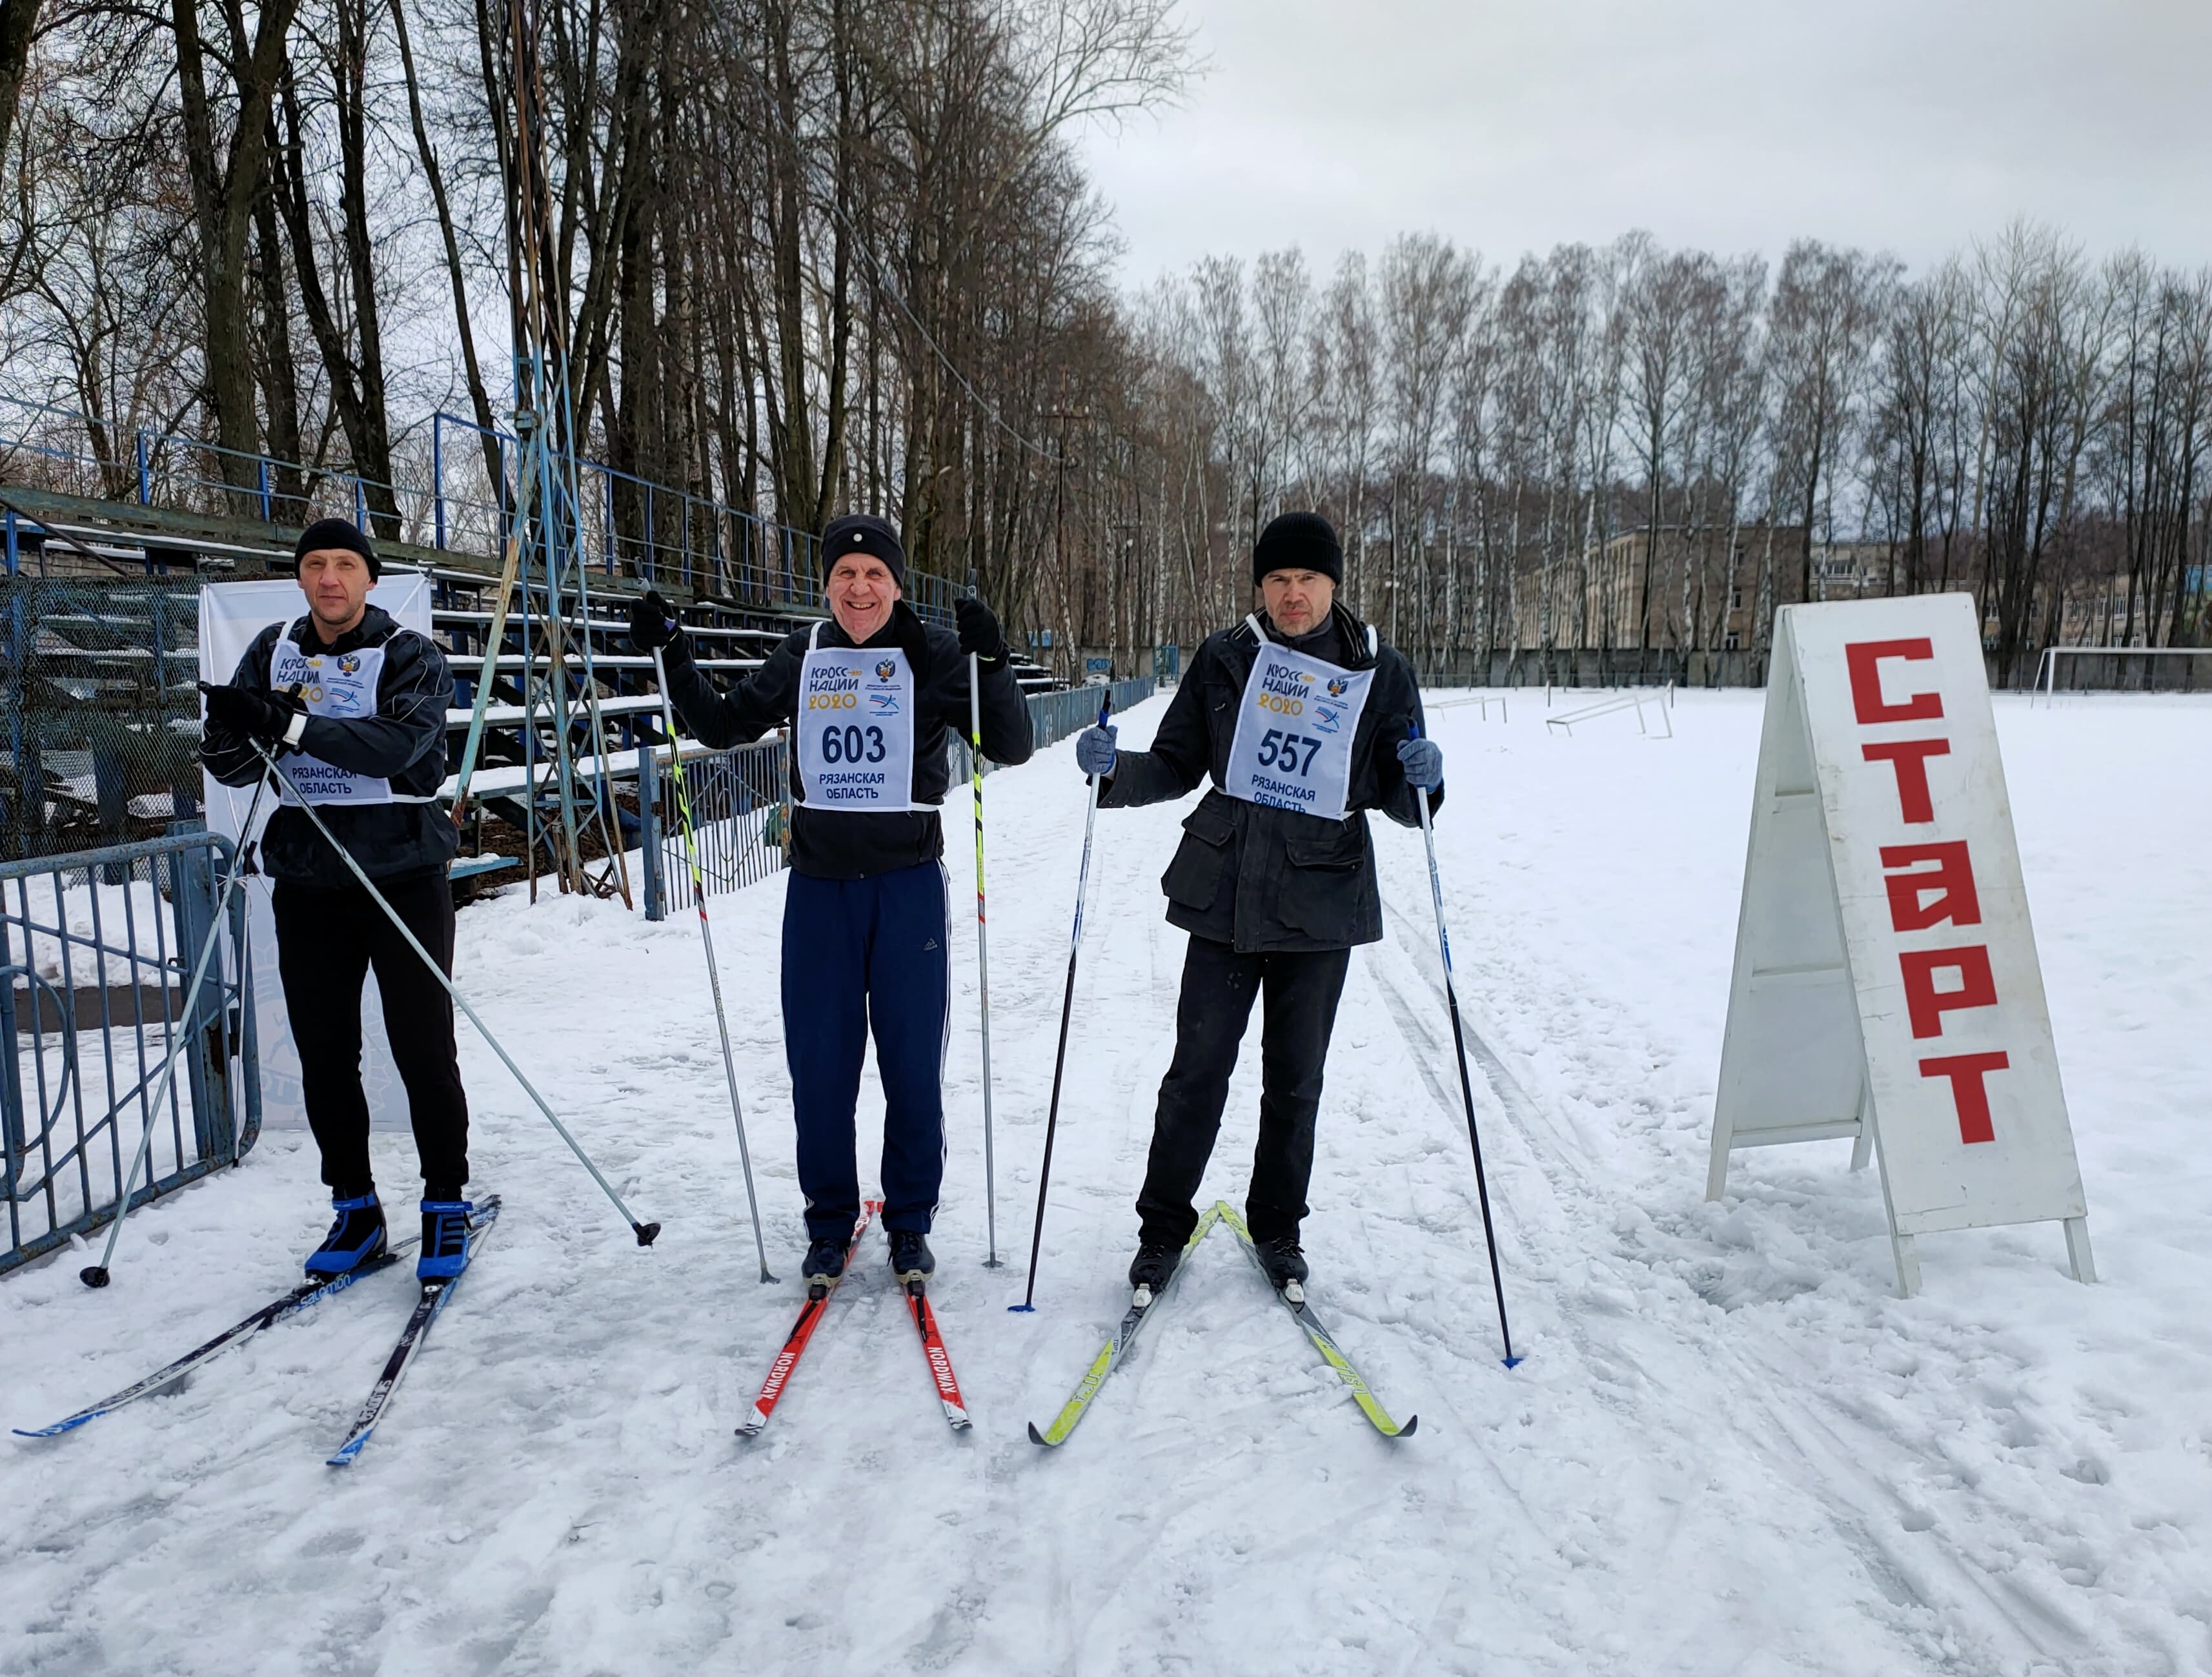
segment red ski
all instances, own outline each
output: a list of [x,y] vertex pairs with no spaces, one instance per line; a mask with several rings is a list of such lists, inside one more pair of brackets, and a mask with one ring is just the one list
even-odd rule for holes
[[922,1281],[910,1282],[905,1289],[908,1309],[919,1333],[930,1371],[948,1424],[955,1431],[968,1430],[970,1421]]
[[850,1267],[864,1231],[882,1206],[879,1200],[865,1200],[847,1248],[845,1271],[828,1283],[810,1285],[806,1299],[787,1340],[775,1360],[746,1421],[736,1428],[738,1437],[756,1437],[764,1429],[788,1381],[826,1309],[828,1300]]

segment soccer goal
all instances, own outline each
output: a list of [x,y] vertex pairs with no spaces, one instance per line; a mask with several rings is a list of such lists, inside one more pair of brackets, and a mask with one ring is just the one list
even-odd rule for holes
[[2044,648],[2034,687],[2048,700],[2061,690],[2142,692],[2212,693],[2212,647],[2117,647],[2087,646],[2060,646]]

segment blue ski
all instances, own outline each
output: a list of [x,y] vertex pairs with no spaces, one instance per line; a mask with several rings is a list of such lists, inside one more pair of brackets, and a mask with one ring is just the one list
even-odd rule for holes
[[149,1376],[57,1422],[38,1429],[14,1429],[16,1436],[36,1438],[58,1437],[167,1387],[268,1328],[399,1261],[417,1243],[414,1236],[393,1243],[384,1255],[342,1274],[309,1279]]
[[[346,1441],[327,1461],[333,1467],[350,1465],[369,1441],[384,1411],[413,1361],[436,1317],[466,1272],[461,1275],[422,1282],[420,1298],[397,1341],[380,1377],[365,1402]],[[470,1262],[474,1262],[476,1242],[484,1237],[499,1214],[501,1198],[494,1194],[478,1204],[472,1221]]]

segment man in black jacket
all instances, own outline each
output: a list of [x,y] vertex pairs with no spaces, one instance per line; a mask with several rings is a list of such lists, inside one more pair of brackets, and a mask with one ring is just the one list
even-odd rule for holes
[[782,937],[781,993],[809,1245],[804,1269],[811,1286],[841,1276],[860,1203],[854,1118],[866,1041],[872,1031],[886,1098],[881,1179],[892,1265],[903,1282],[921,1279],[934,1269],[927,1243],[944,1170],[942,1064],[949,1004],[949,916],[939,808],[949,781],[948,733],[969,721],[969,654],[979,660],[983,755],[1001,764],[1020,764],[1033,754],[1034,732],[997,620],[978,599],[958,603],[958,635],[927,625],[902,598],[907,561],[896,532],[880,518],[852,515],[832,521],[822,541],[830,620],[794,633],[726,696],[698,670],[665,601],[650,592],[635,605],[629,634],[641,650],[663,646],[671,697],[686,729],[715,749],[748,743],[774,726],[792,726],[793,844]]
[[1078,738],[1078,766],[1102,779],[1099,808],[1130,807],[1178,798],[1211,779],[1162,882],[1169,921],[1190,933],[1178,1010],[1176,1049],[1158,1097],[1147,1174],[1138,1203],[1140,1244],[1129,1276],[1141,1303],[1164,1286],[1197,1220],[1194,1198],[1218,1133],[1231,1073],[1254,1000],[1264,994],[1263,1096],[1246,1219],[1271,1279],[1298,1297],[1309,1273],[1299,1246],[1326,1052],[1352,946],[1381,938],[1379,897],[1364,811],[1376,808],[1404,825],[1419,824],[1418,796],[1442,803],[1441,753],[1419,733],[1421,706],[1411,667],[1334,597],[1342,561],[1334,530],[1317,514],[1293,512],[1273,520],[1253,549],[1253,576],[1265,610],[1201,644],[1147,752],[1117,752],[1115,729],[1092,727]]
[[[446,714],[454,686],[441,650],[366,600],[381,568],[368,539],[349,520],[328,518],[303,531],[295,550],[295,574],[311,609],[291,624],[270,624],[251,643],[228,686],[207,688],[202,760],[223,785],[250,786],[267,770],[257,745],[279,755],[300,793],[449,975],[456,923],[447,870],[458,835],[437,801],[446,768]],[[367,971],[375,969],[389,1045],[407,1094],[423,1182],[423,1243],[417,1272],[426,1279],[457,1274],[467,1259],[467,1105],[458,1068],[452,1001],[287,790],[260,842],[260,866],[271,880],[281,981],[301,1069],[303,1097],[337,1216],[329,1235],[304,1266],[311,1275],[343,1273],[385,1251],[387,1232],[369,1161],[369,1115],[360,1076],[362,999]]]

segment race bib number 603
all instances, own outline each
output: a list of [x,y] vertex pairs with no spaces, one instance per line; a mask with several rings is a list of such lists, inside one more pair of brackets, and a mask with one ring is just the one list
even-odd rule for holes
[[811,809],[851,811],[902,811],[910,808],[915,736],[915,682],[903,651],[891,649],[811,647],[802,663],[796,723],[803,801]]

